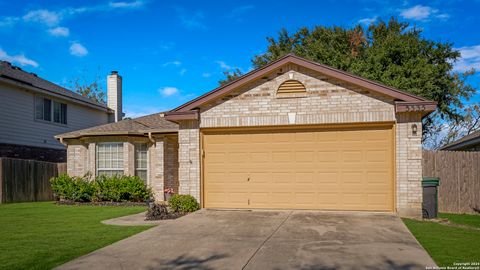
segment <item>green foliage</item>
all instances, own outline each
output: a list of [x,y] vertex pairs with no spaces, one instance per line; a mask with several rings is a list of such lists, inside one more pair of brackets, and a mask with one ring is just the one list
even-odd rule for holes
[[87,82],[86,75],[81,76],[70,80],[68,87],[79,94],[101,104],[106,104],[106,95],[104,90],[101,85],[101,78],[97,75],[93,81],[94,82]]
[[[458,73],[453,70],[453,64],[461,58],[460,52],[454,49],[452,43],[444,43],[425,39],[421,34],[421,30],[392,18],[388,22],[380,21],[365,28],[358,26],[352,28],[316,26],[310,29],[305,27],[300,29],[295,33],[290,34],[284,29],[279,33],[277,38],[270,37],[266,38],[269,44],[265,53],[253,57],[252,62],[255,68],[259,68],[282,57],[286,54],[292,53],[310,60],[337,68],[365,78],[373,80],[438,102],[438,111],[424,120],[424,134],[435,132],[431,129],[436,123],[448,120],[460,121],[465,116],[462,101],[471,97],[476,91],[473,87],[467,84],[466,80],[473,72]],[[242,74],[236,74],[226,79],[233,79]]]
[[143,181],[138,176],[131,176],[117,175],[110,177],[104,175],[100,176],[93,180],[90,180],[86,177],[71,177],[65,174],[63,174],[50,180],[54,194],[60,199],[80,202],[99,201],[108,201],[119,202],[126,201],[141,202],[151,197],[152,193],[151,189],[145,185]]
[[169,200],[169,205],[175,212],[179,212],[184,213],[193,212],[199,210],[200,206],[196,199],[193,196],[189,195],[181,195],[177,194],[172,196]]
[[52,188],[52,190],[56,196],[63,199],[81,202],[85,202],[90,201],[93,199],[95,192],[95,188],[87,179],[76,177],[70,177],[65,174],[59,176],[50,180]]
[[242,72],[239,68],[234,68],[233,71],[228,70],[223,72],[224,76],[227,77],[223,80],[220,80],[219,83],[222,87],[223,86],[237,79],[242,76],[243,73]]

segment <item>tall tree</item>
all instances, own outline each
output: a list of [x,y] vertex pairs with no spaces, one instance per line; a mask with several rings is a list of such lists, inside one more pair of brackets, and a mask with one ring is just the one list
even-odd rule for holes
[[[265,53],[253,57],[252,62],[256,69],[289,53],[293,53],[299,56],[349,72],[438,102],[438,111],[424,120],[424,134],[433,132],[434,123],[441,121],[462,121],[466,114],[462,102],[469,99],[477,91],[465,81],[472,74],[474,70],[461,73],[454,72],[453,65],[461,56],[459,51],[455,50],[451,43],[444,43],[426,39],[421,35],[422,31],[392,17],[388,22],[380,21],[365,28],[358,26],[351,28],[317,26],[310,29],[305,27],[290,35],[285,29],[281,30],[277,38],[270,37],[266,38],[269,44]],[[230,79],[237,78],[241,74],[237,74]]]
[[102,104],[106,104],[106,97],[105,92],[101,84],[100,76],[96,76],[94,80],[90,82],[85,79],[85,76],[81,76],[71,80],[69,83],[69,88],[83,96],[88,98],[94,101]]

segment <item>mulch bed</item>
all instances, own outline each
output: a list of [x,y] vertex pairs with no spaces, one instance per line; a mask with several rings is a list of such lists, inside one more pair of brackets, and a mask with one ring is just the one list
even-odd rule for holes
[[83,206],[81,205],[89,206],[87,205],[94,206],[144,206],[148,205],[144,202],[112,202],[108,201],[96,202],[83,202],[65,201],[56,201],[56,204],[61,205],[78,205]]

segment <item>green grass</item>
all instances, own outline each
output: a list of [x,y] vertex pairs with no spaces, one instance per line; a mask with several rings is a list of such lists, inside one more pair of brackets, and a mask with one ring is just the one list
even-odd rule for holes
[[[472,228],[462,228],[445,225],[430,221],[423,221],[408,219],[402,219],[408,228],[439,266],[450,266],[454,263],[467,262],[480,262],[480,230]],[[480,223],[480,215],[467,215],[445,214],[441,214],[440,217],[450,219],[452,223],[464,224],[478,227]]]
[[0,206],[0,269],[48,269],[105,246],[150,228],[146,226],[129,227],[105,225],[99,221],[137,213],[147,210],[143,207],[81,206],[75,206],[57,205],[51,202],[4,204]]
[[480,228],[480,215],[457,214],[441,213],[440,213],[439,216],[441,218],[445,218],[449,220],[450,222],[458,224],[463,225]]

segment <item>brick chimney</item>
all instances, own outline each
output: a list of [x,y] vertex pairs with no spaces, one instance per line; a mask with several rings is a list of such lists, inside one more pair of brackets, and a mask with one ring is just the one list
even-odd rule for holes
[[121,121],[123,116],[122,107],[122,78],[117,71],[111,71],[111,74],[107,76],[107,106],[115,112],[111,117],[110,122],[116,122]]

